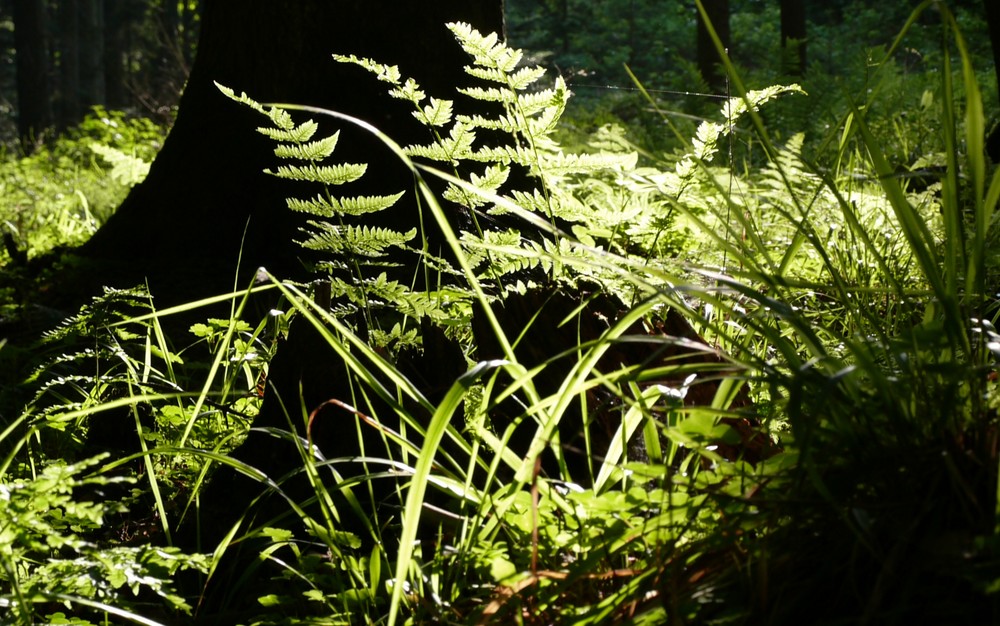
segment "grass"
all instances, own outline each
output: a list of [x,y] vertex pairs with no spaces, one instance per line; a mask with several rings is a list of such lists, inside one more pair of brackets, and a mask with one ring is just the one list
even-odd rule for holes
[[[998,544],[997,357],[994,238],[1000,175],[983,157],[984,112],[969,55],[950,13],[941,9],[952,48],[942,49],[941,83],[930,106],[940,107],[940,180],[916,190],[889,159],[872,101],[853,102],[812,157],[801,138],[771,139],[764,96],[732,81],[744,114],[699,131],[697,144],[662,161],[619,167],[614,179],[648,210],[671,210],[689,234],[668,257],[638,229],[625,234],[602,209],[603,229],[563,233],[523,207],[441,170],[411,163],[428,218],[439,224],[463,274],[469,302],[438,335],[423,327],[424,354],[377,344],[304,287],[278,280],[219,297],[232,305],[230,319],[206,320],[185,336],[170,335],[170,319],[208,306],[207,300],[162,312],[150,309],[142,292],[109,292],[53,337],[59,355],[31,381],[39,392],[24,412],[4,424],[0,489],[10,505],[0,512],[2,603],[22,625],[70,614],[79,620],[172,623],[189,613],[207,622],[268,624],[444,621],[460,623],[908,623],[915,618],[984,623],[997,619]],[[440,201],[424,181],[439,178],[564,242],[550,247],[467,239],[450,228]],[[497,295],[494,281],[477,263],[487,257],[537,259],[565,282],[558,289]],[[281,347],[304,341],[316,375],[337,381],[321,401],[309,400],[307,386],[259,385],[265,372],[279,378]],[[171,546],[216,523],[212,499],[228,490],[249,495],[214,538],[204,537],[192,555]],[[94,455],[103,419],[137,434],[129,454],[113,459]],[[546,180],[553,198],[560,182],[597,204],[616,198],[597,176]],[[265,289],[281,295],[278,314],[254,321],[245,309],[252,294]],[[286,469],[232,452],[245,436],[263,454],[286,452]],[[746,167],[718,160],[751,136]],[[916,12],[888,53],[902,45]]]

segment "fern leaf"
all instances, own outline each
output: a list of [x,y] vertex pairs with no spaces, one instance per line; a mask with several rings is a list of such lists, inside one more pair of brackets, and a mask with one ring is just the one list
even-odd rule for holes
[[281,166],[275,171],[265,169],[266,173],[285,179],[313,182],[317,182],[329,185],[338,185],[354,181],[363,176],[367,168],[367,164],[340,164],[329,166],[319,166],[312,163],[305,166]]
[[455,118],[460,122],[472,128],[480,128],[488,130],[495,130],[513,134],[519,131],[521,125],[513,116],[507,115],[501,115],[493,119],[485,118],[479,115],[471,116],[463,116]]
[[466,23],[451,23],[446,26],[451,30],[465,51],[473,56],[476,64],[485,67],[493,67],[508,73],[514,71],[520,62],[523,55],[520,50],[508,48],[504,43],[500,42],[496,32],[484,36]]
[[546,73],[545,69],[539,66],[525,67],[511,73],[508,77],[508,83],[511,88],[519,91],[526,89],[539,80]]
[[404,233],[383,228],[364,226],[341,226],[324,222],[308,221],[309,225],[317,229],[308,233],[312,236],[299,244],[308,249],[338,253],[348,253],[368,257],[377,257],[383,255],[386,249],[392,247],[402,247],[416,236],[416,228]]
[[375,75],[378,80],[392,84],[397,85],[401,82],[401,74],[397,66],[380,64],[366,58],[362,59],[353,54],[349,55],[344,55],[334,54],[333,57],[336,61],[343,63],[355,64],[367,70]]
[[636,166],[638,157],[637,153],[616,154],[612,153],[592,154],[569,154],[561,152],[547,156],[543,161],[542,166],[545,173],[551,175],[563,175],[590,172],[603,169],[616,169],[631,170]]
[[425,94],[420,89],[415,80],[409,78],[401,86],[389,91],[390,95],[395,98],[411,102],[416,105],[423,101]]
[[318,124],[312,120],[308,120],[290,130],[285,130],[274,128],[264,127],[260,127],[255,130],[261,134],[275,141],[291,143],[303,143],[309,141],[318,129]]
[[295,130],[295,125],[287,111],[276,107],[265,108],[262,104],[251,98],[244,91],[237,97],[234,90],[215,82],[216,87],[225,95],[229,98],[237,102],[245,105],[256,111],[269,117],[272,123],[277,129],[289,132]]
[[144,179],[149,172],[150,164],[141,159],[127,154],[109,146],[95,143],[90,145],[90,149],[101,157],[111,165],[110,177],[119,183],[129,187],[133,187]]
[[382,196],[365,196],[341,198],[327,198],[320,194],[313,199],[309,200],[290,198],[286,200],[288,207],[292,210],[311,214],[323,217],[332,217],[340,215],[360,215],[380,211],[394,205],[404,194],[402,192],[397,194]]
[[472,151],[472,146],[475,141],[476,135],[467,125],[457,121],[452,127],[448,137],[440,139],[436,144],[417,146],[408,146],[403,149],[408,156],[426,158],[432,160],[448,162],[455,162],[462,158],[467,158]]
[[486,81],[499,83],[506,86],[508,83],[508,75],[496,68],[488,68],[468,66],[463,69],[468,75]]
[[333,152],[337,144],[339,137],[339,130],[332,135],[323,139],[299,144],[292,143],[279,144],[274,150],[276,157],[283,158],[297,159],[307,161],[319,161],[329,157]]
[[449,100],[441,100],[434,98],[430,98],[430,104],[426,106],[420,111],[416,111],[412,114],[426,124],[433,127],[439,127],[444,126],[451,122],[453,102]]
[[457,89],[458,92],[477,100],[497,102],[508,104],[514,103],[516,99],[516,94],[508,90],[496,88],[490,88],[472,87],[470,88],[463,88]]
[[266,115],[267,113],[263,106],[255,100],[251,98],[243,91],[238,97],[232,88],[227,87],[217,82],[214,82],[217,88],[227,97],[239,103],[243,104],[260,113]]

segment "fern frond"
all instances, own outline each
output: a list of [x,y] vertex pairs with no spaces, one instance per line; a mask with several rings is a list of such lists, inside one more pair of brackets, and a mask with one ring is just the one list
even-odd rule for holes
[[780,95],[792,93],[806,94],[799,84],[791,84],[789,85],[773,85],[760,90],[752,90],[747,92],[745,98],[731,98],[723,105],[722,112],[724,118],[731,124],[737,120],[748,111],[748,107],[755,111],[763,104]]
[[564,84],[562,89],[547,89],[536,92],[524,94],[519,94],[517,102],[521,114],[527,117],[535,115],[553,106],[564,108],[570,94]]
[[494,118],[488,118],[478,115],[470,116],[460,115],[455,119],[471,128],[477,128],[500,131],[511,134],[517,133],[521,129],[521,124],[514,116],[508,115],[500,115]]
[[318,124],[310,119],[295,127],[289,130],[265,127],[257,127],[257,132],[275,141],[291,143],[303,143],[309,141],[318,129]]
[[501,185],[507,181],[510,172],[509,168],[498,166],[488,166],[482,176],[470,172],[469,183],[482,193],[471,192],[466,189],[450,183],[443,194],[445,199],[469,208],[476,208],[489,203],[484,197],[489,194],[495,194]]
[[411,102],[415,105],[419,105],[426,96],[414,79],[408,78],[402,85],[389,91],[390,95],[395,98]]
[[[511,191],[511,198],[516,205],[526,210],[546,215],[559,213],[554,204],[555,199],[547,196],[537,189],[533,189],[530,193],[518,190]],[[490,214],[501,214],[508,212],[501,207],[495,207]]]
[[289,209],[322,217],[332,217],[342,215],[350,215],[354,216],[381,211],[394,205],[405,194],[401,192],[396,194],[383,196],[363,196],[340,198],[328,198],[320,194],[309,200],[293,198],[286,198],[287,205]]
[[317,230],[307,232],[312,236],[299,244],[308,249],[337,253],[346,253],[369,257],[378,257],[383,255],[386,249],[393,247],[402,247],[416,236],[416,228],[404,233],[385,228],[365,226],[342,226],[324,222],[310,221],[307,223]]
[[355,181],[364,175],[367,169],[367,164],[340,164],[329,166],[320,166],[313,164],[302,166],[284,165],[278,167],[277,171],[263,170],[267,173],[283,179],[322,183],[329,185],[339,185]]
[[94,143],[90,145],[90,149],[110,164],[112,168],[110,174],[113,179],[123,185],[131,187],[144,180],[149,171],[150,164],[141,159],[106,145]]
[[397,66],[393,65],[385,65],[366,58],[362,59],[353,54],[347,55],[334,54],[333,57],[336,61],[343,63],[355,64],[367,70],[375,75],[378,80],[391,84],[398,85],[401,81],[401,74]]
[[508,84],[512,89],[519,90],[525,90],[544,76],[546,72],[545,68],[537,66],[531,67],[524,67],[508,75],[507,80]]
[[611,169],[630,170],[635,168],[638,158],[638,153],[569,154],[560,152],[545,156],[541,165],[545,173],[549,175],[564,175],[595,172],[593,171]]
[[449,100],[441,100],[431,97],[429,105],[425,106],[422,110],[413,112],[413,114],[417,119],[430,126],[435,127],[444,126],[451,122],[453,103]]
[[506,89],[494,88],[471,87],[456,89],[460,93],[476,100],[484,101],[497,102],[507,104],[513,104],[516,100],[516,93]]
[[237,102],[245,105],[262,114],[267,115],[267,112],[263,106],[255,100],[249,97],[245,92],[241,92],[239,96],[236,95],[234,90],[217,82],[214,82],[217,88],[227,97]]
[[508,84],[508,74],[496,68],[472,67],[465,67],[464,69],[467,74],[473,77],[481,80],[499,83],[506,87]]
[[330,136],[316,141],[295,143],[283,143],[278,145],[274,150],[276,157],[283,158],[297,159],[307,161],[319,161],[329,157],[333,152],[337,144],[340,132],[338,131]]
[[496,32],[484,36],[466,23],[449,23],[447,25],[466,52],[473,56],[476,64],[488,68],[492,67],[507,73],[513,72],[524,56],[520,50],[510,48],[500,41]]
[[467,158],[472,151],[472,146],[476,138],[476,134],[467,125],[457,121],[452,127],[448,137],[443,137],[436,144],[406,146],[403,151],[409,156],[426,158],[432,160],[456,163],[459,159]]

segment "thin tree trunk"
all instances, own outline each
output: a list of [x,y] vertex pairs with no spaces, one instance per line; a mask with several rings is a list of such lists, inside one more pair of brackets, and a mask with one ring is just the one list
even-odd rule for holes
[[80,0],[79,38],[80,80],[80,93],[81,97],[79,117],[85,115],[92,106],[105,104],[104,43],[104,21],[102,0]]
[[804,0],[781,0],[780,11],[780,21],[783,73],[793,76],[805,76],[807,61],[806,50],[806,39],[807,33]]
[[152,83],[149,90],[154,105],[158,112],[173,105],[177,94],[185,77],[180,39],[180,17],[177,0],[161,0],[154,9],[156,29],[156,48],[153,62]]
[[128,106],[128,95],[126,87],[126,33],[130,28],[128,12],[125,0],[104,0],[104,6],[105,28],[103,29],[105,90],[105,102],[110,108],[120,109]]
[[44,2],[20,1],[13,2],[14,35],[15,41],[18,109],[17,120],[18,135],[25,150],[29,151],[40,137],[44,130],[52,125],[52,112],[48,80],[47,61],[48,57],[45,27],[46,19]]
[[202,4],[200,2],[193,6],[188,2],[184,2],[181,19],[182,29],[182,37],[183,51],[186,69],[190,67],[193,61],[195,54],[197,40],[197,36],[200,23],[200,11]]
[[[697,40],[696,45],[697,65],[703,77],[710,88],[719,92],[725,91],[726,77],[720,66],[721,60],[714,42],[709,33],[704,20],[699,13],[697,21]],[[709,21],[712,25],[724,49],[728,49],[730,45],[729,5],[727,0],[701,0]]]
[[78,120],[80,108],[80,76],[78,0],[64,0],[58,5],[59,17],[59,44],[58,59],[59,79],[58,124],[60,128],[68,127]]
[[[983,0],[984,9],[993,53],[994,69],[997,77],[998,101],[1000,101],[1000,4],[995,0]],[[990,132],[986,145],[987,152],[994,163],[1000,163],[1000,122]]]

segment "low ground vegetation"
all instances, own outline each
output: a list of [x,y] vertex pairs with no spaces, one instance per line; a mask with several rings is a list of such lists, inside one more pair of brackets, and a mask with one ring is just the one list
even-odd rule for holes
[[[492,37],[450,25],[470,56],[470,96],[498,103],[504,113],[491,120],[453,117],[448,94],[430,94],[378,60],[339,58],[368,68],[391,96],[411,102],[433,138],[424,146],[393,146],[414,171],[429,224],[451,245],[448,260],[428,254],[425,233],[359,228],[349,218],[390,208],[396,196],[353,197],[349,185],[365,171],[336,161],[337,127],[351,122],[322,111],[267,108],[231,84],[222,91],[261,114],[261,132],[276,142],[275,175],[302,181],[303,194],[288,205],[315,217],[301,244],[326,255],[315,286],[268,278],[229,297],[231,315],[175,328],[208,301],[162,310],[142,288],[108,289],[32,347],[40,362],[23,359],[23,344],[0,348],[17,388],[5,393],[0,434],[0,605],[12,623],[295,623],[422,622],[493,623],[907,623],[916,615],[977,624],[996,620],[998,608],[998,381],[996,212],[1000,175],[983,153],[987,114],[961,30],[944,11],[945,42],[935,84],[899,71],[906,30],[870,68],[872,85],[905,85],[897,109],[882,89],[843,99],[824,132],[789,124],[814,106],[808,85],[745,85],[731,66],[734,96],[689,132],[676,126],[671,148],[652,150],[613,124],[569,139],[560,125],[571,92]],[[0,179],[18,190],[0,210],[9,234],[4,267],[14,269],[59,246],[81,242],[141,174],[160,136],[156,129],[102,112],[43,156],[4,161]],[[283,343],[308,327],[341,376],[344,393],[330,400],[352,426],[337,435],[358,451],[333,455],[322,437],[320,408],[283,397],[284,424],[250,427],[276,396],[267,387]],[[259,494],[209,543],[210,503],[200,499],[222,470],[243,477]],[[295,452],[294,470],[272,476],[234,451],[256,434]],[[456,370],[443,387],[430,389],[414,364],[438,346],[454,347]],[[5,291],[11,317],[32,309],[26,276]],[[389,261],[405,257],[425,273],[420,280],[403,281]],[[253,315],[248,303],[261,290],[279,294],[267,315]],[[444,213],[462,209],[473,227],[456,231]],[[526,171],[532,188],[509,188],[511,170]],[[504,133],[509,143],[484,147],[475,135]],[[538,337],[574,339],[568,346],[539,346]],[[441,198],[418,181],[446,181]],[[106,425],[128,423],[127,439]]]

